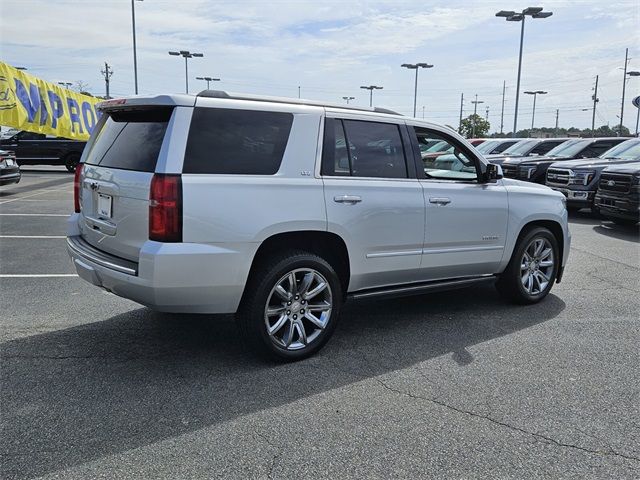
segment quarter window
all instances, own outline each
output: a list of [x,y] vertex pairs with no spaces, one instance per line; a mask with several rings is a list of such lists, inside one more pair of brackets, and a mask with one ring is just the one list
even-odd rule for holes
[[293,115],[289,113],[227,109],[196,108],[193,114],[183,168],[183,173],[216,174],[240,174],[273,175],[279,170],[288,140],[293,121]]

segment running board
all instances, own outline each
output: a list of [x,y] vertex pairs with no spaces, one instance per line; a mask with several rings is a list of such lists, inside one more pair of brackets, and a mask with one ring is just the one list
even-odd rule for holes
[[473,277],[436,281],[421,283],[387,287],[376,289],[371,289],[354,292],[347,295],[347,299],[352,300],[358,300],[370,298],[385,298],[398,297],[458,289],[481,283],[486,283],[495,282],[497,276],[491,275],[484,275],[477,277]]

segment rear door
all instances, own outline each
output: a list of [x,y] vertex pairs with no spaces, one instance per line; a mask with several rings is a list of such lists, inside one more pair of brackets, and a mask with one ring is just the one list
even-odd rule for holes
[[173,107],[155,107],[143,109],[107,112],[103,115],[97,126],[97,132],[88,144],[84,157],[83,175],[81,181],[81,209],[80,224],[81,236],[94,247],[120,257],[137,261],[142,244],[148,240],[149,189],[172,113]]
[[345,114],[344,118],[326,118],[322,170],[329,231],[339,234],[345,241],[350,252],[351,272],[350,291],[411,282],[419,279],[420,258],[424,233],[424,200],[420,184],[415,177],[415,170],[407,160],[410,147],[405,125],[401,124],[364,120],[357,117],[348,118]]

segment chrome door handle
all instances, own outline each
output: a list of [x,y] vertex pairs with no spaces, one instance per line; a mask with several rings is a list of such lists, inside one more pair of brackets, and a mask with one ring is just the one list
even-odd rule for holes
[[446,197],[430,197],[429,200],[430,203],[444,206],[450,203],[451,203],[451,199]]
[[362,201],[362,199],[360,196],[352,195],[341,195],[339,196],[335,196],[334,198],[334,202],[339,203],[353,204],[358,203]]

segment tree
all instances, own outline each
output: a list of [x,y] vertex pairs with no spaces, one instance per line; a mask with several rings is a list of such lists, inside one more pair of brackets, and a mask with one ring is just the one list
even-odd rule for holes
[[473,114],[462,120],[461,124],[460,133],[467,138],[473,138],[486,137],[490,129],[490,123],[479,115]]

